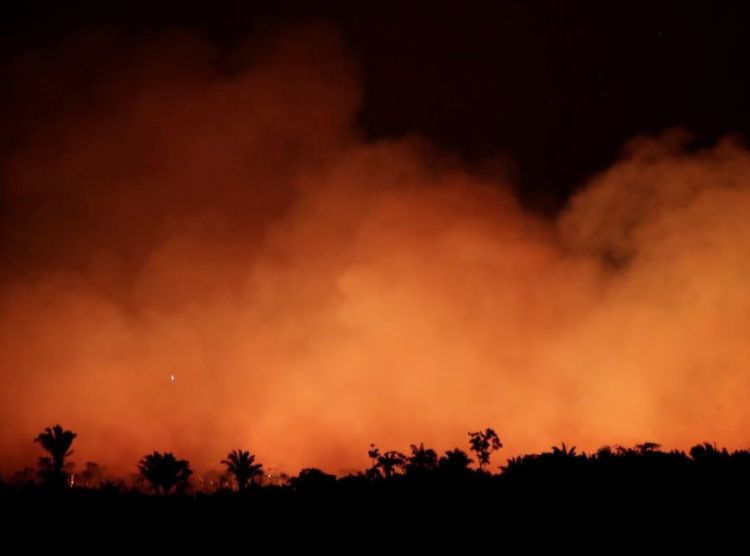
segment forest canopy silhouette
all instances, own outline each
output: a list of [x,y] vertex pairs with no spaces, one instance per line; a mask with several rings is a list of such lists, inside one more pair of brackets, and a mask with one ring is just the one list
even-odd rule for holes
[[[477,533],[476,546],[489,546],[498,532],[520,537],[527,528],[544,534],[581,523],[635,541],[653,524],[658,524],[660,536],[692,525],[702,532],[729,530],[746,515],[738,503],[750,494],[750,451],[730,451],[710,443],[697,444],[687,452],[677,450],[665,451],[655,442],[643,442],[632,447],[604,446],[588,454],[564,443],[542,452],[512,457],[498,466],[502,441],[492,428],[466,433],[470,455],[459,446],[442,454],[422,443],[410,445],[410,453],[369,445],[370,466],[340,477],[319,468],[303,468],[294,476],[268,473],[249,451],[234,448],[221,462],[225,472],[194,474],[189,461],[168,452],[155,451],[140,458],[138,472],[125,478],[109,475],[93,461],[79,472],[68,458],[76,433],[57,425],[39,434],[41,447],[56,460],[56,473],[50,473],[49,457],[40,458],[36,475],[27,468],[0,482],[0,507],[14,520],[68,530],[83,525],[106,540],[126,528],[134,537],[193,540],[201,529],[216,543],[216,531],[233,530],[252,532],[253,538],[279,542],[279,533],[298,535],[311,530],[330,539],[353,534],[377,535],[377,539],[432,539],[429,533],[442,526],[438,539],[460,538]],[[195,528],[174,537],[173,528]]]
[[[731,451],[707,442],[695,445],[687,453],[676,450],[664,453],[658,443],[644,442],[631,447],[605,445],[589,455],[563,443],[544,452],[507,458],[506,464],[490,466],[493,454],[502,448],[502,440],[492,428],[467,433],[469,453],[457,447],[440,455],[423,443],[411,444],[409,455],[393,450],[383,450],[371,443],[367,454],[371,461],[370,467],[339,477],[316,468],[304,468],[294,477],[283,474],[264,473],[264,468],[248,450],[234,449],[220,463],[226,468],[223,475],[195,476],[188,460],[178,458],[172,453],[155,451],[142,457],[137,466],[138,472],[126,478],[105,475],[104,469],[94,462],[88,462],[80,472],[75,473],[71,447],[78,434],[57,424],[46,429],[34,439],[50,455],[38,458],[36,474],[28,468],[16,473],[3,483],[3,495],[10,489],[21,495],[37,489],[53,496],[72,489],[99,491],[109,495],[152,494],[159,496],[197,494],[212,494],[234,490],[240,495],[263,488],[286,489],[298,493],[332,490],[337,484],[381,484],[404,481],[432,488],[442,484],[491,486],[496,479],[505,484],[519,483],[536,488],[571,488],[592,487],[602,480],[629,489],[634,481],[644,481],[651,488],[658,482],[661,487],[695,488],[694,481],[731,484],[738,488],[750,487],[750,450]],[[97,483],[90,481],[96,473]]]

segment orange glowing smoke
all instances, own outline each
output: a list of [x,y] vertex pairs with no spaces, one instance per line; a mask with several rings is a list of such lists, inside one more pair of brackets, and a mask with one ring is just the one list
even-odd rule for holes
[[[440,449],[467,445],[467,431],[490,425],[500,432],[508,456],[567,440],[585,449],[652,440],[679,448],[704,439],[747,448],[750,428],[750,152],[730,140],[688,155],[681,133],[634,141],[615,165],[583,186],[555,222],[523,211],[503,174],[465,165],[415,137],[375,142],[365,140],[353,123],[361,97],[355,68],[330,30],[317,26],[226,53],[185,35],[131,43],[121,36],[87,35],[16,61],[12,74],[19,98],[31,98],[38,112],[19,111],[12,130],[15,145],[2,162],[2,269],[0,273],[0,355],[2,362],[0,457],[4,473],[32,461],[39,449],[31,441],[42,428],[58,422],[78,432],[75,460],[96,460],[113,471],[126,472],[149,450],[173,450],[199,468],[215,467],[231,448],[247,448],[270,467],[322,466],[334,472],[366,466],[369,442],[400,450],[419,440]],[[71,91],[56,103],[43,103],[56,89]]]

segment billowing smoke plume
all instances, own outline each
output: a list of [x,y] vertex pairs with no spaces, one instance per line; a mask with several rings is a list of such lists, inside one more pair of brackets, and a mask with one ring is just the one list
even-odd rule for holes
[[564,439],[586,449],[651,440],[679,448],[704,439],[746,447],[750,428],[750,352],[750,152],[729,139],[708,150],[689,152],[684,133],[634,140],[614,166],[584,185],[555,222],[523,211],[497,164],[472,168],[416,137],[366,141],[354,124],[360,99],[356,68],[330,29],[315,26],[228,51],[180,34],[140,40],[117,33],[88,34],[23,56],[8,69],[6,148],[1,170],[0,356],[2,361],[0,453],[4,472],[30,461],[39,449],[30,441],[42,428],[58,422],[78,432],[76,460],[94,460],[125,473],[149,450],[172,450],[201,467],[215,467],[231,448],[247,448],[270,467],[322,466],[334,472],[365,466],[368,443],[404,450],[419,440],[440,449],[466,446],[467,431],[493,425],[506,443],[505,455],[545,448]]

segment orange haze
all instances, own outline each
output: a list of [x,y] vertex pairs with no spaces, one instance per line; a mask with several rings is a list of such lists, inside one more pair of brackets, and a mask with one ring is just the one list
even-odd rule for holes
[[502,162],[469,165],[415,136],[369,141],[354,124],[361,96],[356,67],[329,28],[315,25],[225,51],[184,34],[135,39],[112,31],[89,34],[23,56],[8,69],[18,107],[0,172],[4,213],[0,277],[0,356],[2,363],[0,458],[3,473],[32,462],[40,450],[31,440],[44,427],[59,423],[78,432],[75,461],[94,460],[119,473],[132,471],[143,453],[170,449],[199,468],[215,467],[231,448],[249,448],[265,465],[294,472],[301,466],[319,466],[337,472],[366,466],[368,443],[405,451],[411,441],[440,448],[467,447],[467,431],[492,425],[506,444],[501,458],[567,441],[586,449],[651,440],[682,448],[703,440],[747,448],[750,426],[750,152],[731,138],[703,151],[688,151],[684,132],[631,141],[617,163],[582,186],[555,220],[523,210]]

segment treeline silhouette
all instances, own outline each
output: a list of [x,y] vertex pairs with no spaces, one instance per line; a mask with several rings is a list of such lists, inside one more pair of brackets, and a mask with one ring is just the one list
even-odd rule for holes
[[[183,495],[190,492],[206,491],[205,484],[199,489],[189,481],[194,474],[188,460],[178,459],[171,452],[161,453],[156,451],[143,457],[138,464],[138,474],[133,476],[130,486],[123,480],[105,479],[104,469],[95,462],[86,462],[84,471],[78,474],[73,473],[73,464],[68,459],[73,453],[71,446],[77,434],[58,425],[41,432],[35,439],[49,455],[38,458],[38,470],[27,468],[14,474],[10,481],[2,483],[3,490],[39,488],[50,493],[58,493],[75,488],[105,488],[110,491],[150,492],[166,496],[174,492]],[[491,454],[503,447],[499,437],[492,428],[469,433],[469,444],[478,464],[476,471],[471,469],[473,458],[458,448],[448,451],[441,457],[432,449],[412,444],[410,456],[394,450],[382,451],[372,443],[367,453],[373,463],[370,468],[354,476],[372,481],[391,479],[401,476],[411,479],[418,477],[423,479],[433,474],[448,478],[467,477],[471,474],[490,475],[484,468],[490,463]],[[220,463],[226,467],[226,474],[209,481],[209,490],[231,490],[232,486],[228,478],[232,478],[237,491],[244,492],[250,487],[275,486],[287,486],[295,490],[306,489],[311,484],[329,484],[337,478],[314,468],[303,469],[296,478],[283,475],[272,481],[264,481],[263,465],[255,462],[256,456],[239,448],[232,451]],[[149,485],[150,489],[143,489],[144,483]]]
[[408,453],[369,446],[370,467],[339,477],[316,468],[302,469],[295,477],[271,476],[249,451],[236,448],[220,461],[226,471],[198,481],[188,461],[168,452],[143,455],[131,480],[108,478],[104,468],[91,461],[76,475],[69,461],[76,434],[57,425],[40,433],[35,439],[48,455],[39,458],[37,470],[25,469],[0,482],[0,499],[17,514],[34,517],[39,512],[75,508],[75,512],[116,515],[118,520],[139,515],[141,519],[214,520],[241,519],[257,524],[272,521],[295,523],[324,520],[362,528],[366,522],[381,528],[403,527],[418,520],[452,525],[457,530],[468,530],[480,523],[489,526],[522,520],[546,524],[579,518],[611,526],[632,519],[659,521],[664,516],[686,523],[747,518],[750,495],[750,451],[729,451],[709,443],[696,444],[688,451],[662,451],[659,444],[648,442],[631,447],[607,446],[588,454],[562,443],[545,452],[510,458],[493,472],[492,458],[504,445],[492,428],[468,433],[468,452],[457,447],[441,455],[423,444],[412,444]]

